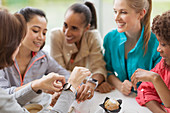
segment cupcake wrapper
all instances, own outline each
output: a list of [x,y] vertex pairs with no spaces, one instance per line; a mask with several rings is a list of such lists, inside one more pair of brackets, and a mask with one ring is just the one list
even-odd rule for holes
[[122,100],[120,99],[116,100],[119,102],[119,109],[114,110],[110,111],[112,110],[107,110],[104,106],[106,101],[111,98],[106,97],[104,103],[99,105],[100,106],[104,109],[106,113],[118,113],[121,109],[120,105],[122,104]]

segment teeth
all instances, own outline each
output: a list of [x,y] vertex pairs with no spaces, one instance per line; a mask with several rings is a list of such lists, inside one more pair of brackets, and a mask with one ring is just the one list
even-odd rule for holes
[[122,26],[126,24],[124,23],[117,23],[118,26]]
[[35,45],[40,46],[41,46],[41,43],[37,42],[38,43],[34,42]]
[[74,38],[72,37],[66,37],[67,40],[72,40]]

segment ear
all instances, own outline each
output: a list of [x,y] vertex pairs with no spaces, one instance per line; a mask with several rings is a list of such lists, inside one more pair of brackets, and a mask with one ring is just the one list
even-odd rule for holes
[[139,18],[141,21],[142,17],[143,19],[146,13],[146,9],[143,9],[140,13]]
[[90,29],[91,24],[88,24],[86,28],[85,27],[85,32]]

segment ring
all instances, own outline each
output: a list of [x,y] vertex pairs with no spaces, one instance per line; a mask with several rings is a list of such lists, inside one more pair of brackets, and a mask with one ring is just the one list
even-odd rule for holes
[[91,94],[91,92],[92,91],[88,90],[88,93]]

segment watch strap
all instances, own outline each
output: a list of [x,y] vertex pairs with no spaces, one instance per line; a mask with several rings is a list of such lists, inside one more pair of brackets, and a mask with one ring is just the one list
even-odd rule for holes
[[95,88],[93,89],[96,89],[98,85],[98,81],[95,79],[90,77],[87,81],[88,82],[95,84]]

